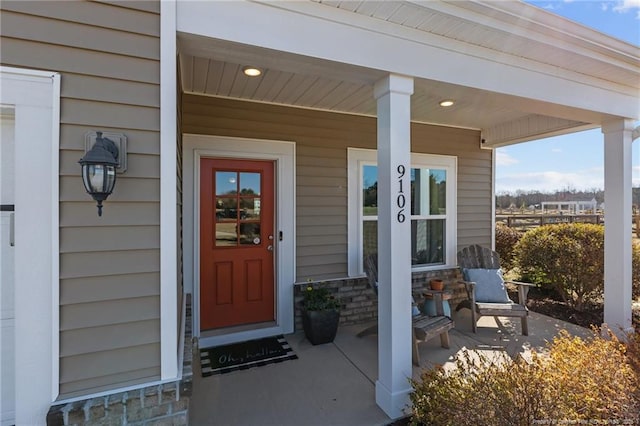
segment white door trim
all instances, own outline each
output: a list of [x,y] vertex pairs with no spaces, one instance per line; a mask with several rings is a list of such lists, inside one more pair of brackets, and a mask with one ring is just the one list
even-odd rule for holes
[[[200,339],[200,346],[217,345],[258,338],[276,334],[293,333],[294,323],[293,293],[295,278],[295,187],[295,143],[291,142],[183,134],[183,239],[184,277],[185,291],[191,291],[193,296],[193,336],[200,336],[199,303],[199,197],[195,196],[199,191],[199,166],[201,157],[221,157],[247,159],[273,159],[276,163],[276,209],[275,213],[276,227],[275,249],[276,257],[276,326]],[[277,236],[280,231],[283,235],[283,240],[279,242]]]
[[0,67],[1,102],[3,107],[13,108],[15,113],[15,242],[15,296],[16,424],[44,424],[50,404],[58,396],[59,382],[59,168],[60,77],[58,73],[6,67]]

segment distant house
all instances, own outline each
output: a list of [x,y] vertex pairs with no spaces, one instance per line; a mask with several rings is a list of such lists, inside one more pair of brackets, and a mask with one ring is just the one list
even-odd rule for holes
[[[296,331],[295,289],[302,283],[362,279],[364,251],[378,252],[380,269],[379,333],[380,368],[375,400],[391,418],[400,416],[410,390],[404,373],[411,370],[409,323],[411,275],[434,271],[457,273],[456,251],[470,244],[493,245],[495,147],[601,127],[606,150],[607,237],[605,322],[630,327],[630,249],[622,236],[631,235],[631,181],[624,172],[630,169],[632,123],[640,117],[640,61],[636,47],[517,0],[496,2],[174,1],[112,2],[41,2],[7,1],[0,2],[2,165],[2,424],[44,424],[47,414],[64,422],[65,404],[112,401],[113,395],[164,392],[181,381],[187,295],[193,299],[193,334],[206,346]],[[99,131],[126,142],[127,170],[120,174],[99,218],[94,200],[85,192],[78,162]],[[375,189],[376,201],[362,197]]]
[[593,199],[580,201],[581,200],[565,201],[546,201],[541,203],[542,205],[541,210],[543,214],[547,213],[564,214],[584,214],[586,213],[595,214],[598,205],[597,201],[594,197]]

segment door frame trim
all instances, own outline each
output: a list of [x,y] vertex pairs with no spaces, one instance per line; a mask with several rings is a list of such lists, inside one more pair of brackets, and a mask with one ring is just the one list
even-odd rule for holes
[[[39,423],[44,419],[51,403],[57,398],[59,389],[59,166],[60,120],[60,73],[1,66],[0,79],[3,106],[14,109],[15,117],[15,203],[17,211],[15,221],[16,248],[15,255],[15,386],[16,399],[15,416],[16,424],[28,424]],[[38,377],[38,385],[34,386],[33,377]]]
[[219,345],[279,334],[292,333],[294,328],[294,313],[293,300],[296,264],[295,260],[296,246],[295,221],[296,217],[295,202],[296,197],[295,160],[295,142],[238,138],[191,134],[183,134],[183,254],[185,291],[193,294],[192,317],[193,335],[200,338],[199,285],[199,232],[200,228],[199,207],[199,193],[200,171],[200,157],[231,158],[253,160],[275,160],[275,233],[282,231],[284,236],[283,241],[277,241],[275,250],[276,260],[275,268],[276,294],[276,322],[275,326],[203,338],[199,341],[201,346]]

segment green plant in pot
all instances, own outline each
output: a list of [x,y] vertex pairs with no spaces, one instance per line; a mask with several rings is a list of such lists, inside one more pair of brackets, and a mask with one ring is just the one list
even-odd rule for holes
[[331,294],[327,288],[315,288],[312,286],[307,286],[303,293],[302,310],[303,329],[308,340],[314,345],[332,342],[336,336],[340,315],[340,302]]

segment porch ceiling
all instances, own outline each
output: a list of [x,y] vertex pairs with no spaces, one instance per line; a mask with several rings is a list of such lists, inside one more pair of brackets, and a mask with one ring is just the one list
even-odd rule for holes
[[[180,38],[181,44],[180,62],[182,91],[189,93],[222,97],[369,116],[376,116],[376,102],[373,96],[373,84],[385,74],[384,72],[277,52],[266,52],[262,49],[209,40],[195,40],[193,36],[184,36]],[[554,121],[555,129],[569,129],[586,125],[580,121],[555,119],[519,108],[526,103],[519,98],[431,80],[416,79],[414,93],[412,97],[412,121],[490,131],[504,127],[511,128],[518,123],[542,121],[546,123]],[[258,66],[264,73],[259,77],[253,78],[244,75],[241,68],[246,65]],[[439,101],[452,98],[457,102],[450,108],[439,107]]]
[[[376,102],[373,96],[373,84],[386,73],[379,71],[276,52],[266,52],[262,49],[238,46],[209,40],[203,44],[190,37],[182,37],[180,61],[183,92],[239,99],[322,110],[372,116],[376,116]],[[508,96],[431,80],[416,79],[414,93],[412,97],[412,121],[476,129],[489,129],[502,123],[513,123],[543,116],[518,109],[519,100]],[[255,78],[244,76],[242,66],[251,64],[263,70],[262,76]],[[448,108],[439,107],[439,102],[444,99],[455,99],[455,105]],[[581,122],[565,121],[567,127],[581,126]]]
[[[499,2],[499,7],[490,2],[340,1],[314,0],[329,11],[338,9],[343,18],[357,26],[360,19],[371,20],[440,38],[452,51],[464,45],[483,49],[498,62],[517,59],[528,61],[550,75],[566,75],[567,80],[574,79],[576,70],[588,72],[584,78],[610,90],[629,93],[638,92],[639,73],[637,47],[607,37],[605,42],[616,44],[615,49],[603,47],[598,33],[573,23],[573,27],[566,31],[561,29],[566,20],[536,9],[535,14],[545,13],[546,23],[526,16],[522,12],[533,12],[532,7],[516,2]],[[373,96],[373,84],[389,72],[380,70],[179,32],[178,38],[180,57],[181,85],[183,92],[370,116],[376,116],[376,102]],[[481,130],[488,146],[497,146],[595,127],[610,118],[604,114],[441,81],[416,78],[411,104],[412,121]],[[246,65],[258,66],[264,72],[260,77],[251,78],[244,75],[241,68]],[[303,7],[303,3],[268,3],[272,7]],[[443,98],[457,101],[453,107],[445,108],[438,106]],[[490,75],[486,80],[494,80],[501,76]]]

